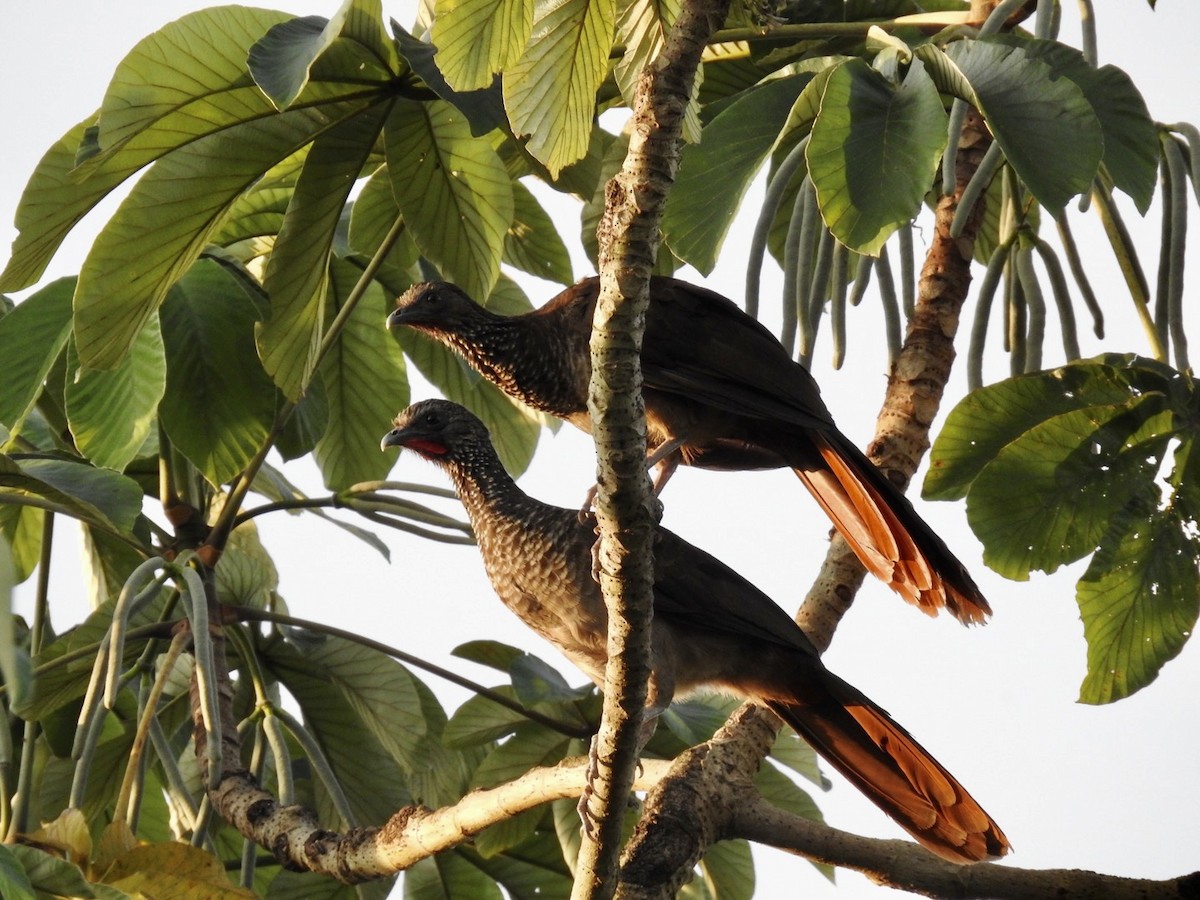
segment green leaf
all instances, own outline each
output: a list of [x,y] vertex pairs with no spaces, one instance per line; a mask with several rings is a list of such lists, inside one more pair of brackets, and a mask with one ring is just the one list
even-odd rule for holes
[[[17,644],[12,603],[12,592],[17,582],[12,550],[6,537],[0,533],[0,673],[3,677],[7,695],[18,709],[28,698],[32,681],[32,668],[28,652]],[[7,728],[7,718],[2,722]],[[0,867],[0,879],[2,879],[2,867]]]
[[1152,481],[1175,424],[1160,395],[1151,394],[1117,405],[1085,408],[1049,418],[1005,446],[975,479],[967,499],[968,522],[984,546],[984,561],[996,571],[1012,579],[1025,580],[1032,568],[1050,572],[1095,550],[1112,519],[1139,487]]
[[0,381],[0,425],[16,437],[42,392],[42,386],[71,333],[71,295],[74,289],[74,278],[60,278],[30,296],[0,320],[0,359],[5,361],[5,376]]
[[161,411],[162,425],[173,443],[215,487],[231,480],[242,471],[267,438],[274,417],[276,392],[258,360],[254,345],[255,303],[241,283],[217,263],[200,260],[172,289],[161,310],[168,367],[167,388]]
[[[348,703],[346,694],[339,685],[333,683],[324,666],[313,665],[308,659],[309,647],[302,653],[285,641],[276,641],[260,649],[260,657],[300,706],[304,723],[323,750],[361,824],[382,821],[413,799],[405,778],[399,776],[396,758],[381,743],[355,707]],[[355,646],[352,651],[335,649],[330,652],[344,658],[354,652],[366,657],[368,670],[380,656]],[[396,706],[390,703],[377,712],[377,717],[386,720],[395,716]],[[323,791],[318,794],[319,805],[329,807]],[[336,641],[344,649],[346,642]]]
[[791,727],[785,725],[778,735],[770,752],[771,757],[777,762],[791,769],[822,789],[829,789],[829,783],[820,770],[818,757],[810,745],[798,736]]
[[237,197],[267,169],[342,120],[360,112],[367,102],[359,100],[288,111],[268,118],[246,122],[198,140],[160,160],[142,177],[95,241],[81,271],[75,298],[75,335],[81,364],[89,368],[112,368],[123,358],[147,320],[151,318],[173,283],[191,266]]
[[[387,166],[381,166],[367,181],[352,204],[348,236],[348,245],[350,252],[369,259],[374,256],[384,239],[400,216],[400,211],[393,194]],[[419,253],[406,227],[385,256],[384,264],[400,271],[406,270],[417,261]]]
[[160,401],[164,395],[167,375],[163,341],[158,318],[148,320],[127,355],[113,368],[107,371],[80,368],[74,344],[68,345],[68,375],[65,391],[66,412],[70,429],[79,452],[96,465],[121,471],[135,458],[154,429]]
[[256,83],[278,110],[287,109],[308,83],[310,65],[337,39],[337,29],[324,16],[296,17],[275,25],[250,48],[248,59],[249,69]]
[[10,552],[15,583],[19,584],[27,580],[39,564],[44,526],[44,511],[36,508],[5,504],[0,493],[0,538],[6,541]]
[[[371,283],[320,367],[329,405],[329,417],[326,431],[313,450],[327,487],[333,491],[343,490],[359,482],[383,479],[395,461],[378,450],[379,435],[396,411],[408,405],[409,391],[402,355],[385,328],[381,326],[391,305],[377,283]],[[360,274],[356,267],[335,258],[331,265],[330,289],[339,308],[352,290]]]
[[514,205],[513,221],[505,236],[503,250],[503,261],[514,267],[537,277],[567,285],[574,283],[570,256],[554,222],[530,190],[515,180],[512,184]]
[[1129,195],[1142,215],[1148,211],[1155,191],[1160,152],[1157,129],[1141,94],[1125,72],[1111,64],[1096,69],[1087,62],[1080,51],[1056,41],[1032,40],[1015,35],[998,35],[988,39],[1007,46],[1018,46],[1031,58],[1047,64],[1055,74],[1068,78],[1080,88],[1096,116],[1103,134],[1103,161],[1115,185]]
[[589,144],[597,89],[607,72],[609,53],[612,47],[616,14],[616,0],[556,0],[537,7],[531,38],[521,58],[505,72],[503,84],[505,104],[514,133],[528,137],[527,150],[556,177],[563,168],[585,156]]
[[490,667],[506,674],[509,673],[515,661],[527,653],[518,648],[497,641],[480,639],[463,643],[453,649],[452,654],[456,657]]
[[1042,372],[1011,378],[969,394],[951,412],[932,449],[930,469],[921,492],[926,499],[949,500],[961,499],[984,466],[993,460],[1002,448],[1041,422],[1058,415],[1086,407],[1122,404],[1141,393],[1170,391],[1170,382],[1179,376],[1174,371],[1151,360],[1130,356],[1106,356]]
[[29,878],[23,866],[9,847],[0,845],[0,895],[13,900],[35,900],[36,896]]
[[507,122],[499,81],[495,81],[487,88],[470,91],[455,91],[445,80],[434,59],[436,51],[431,44],[415,37],[404,29],[393,19],[391,24],[397,47],[402,57],[429,90],[459,111],[467,120],[471,134],[476,137],[482,137],[498,130],[508,132]]
[[[451,747],[470,747],[488,744],[513,732],[517,726],[528,721],[527,717],[513,710],[498,704],[485,696],[474,696],[465,701],[450,718],[443,735],[444,742]],[[493,689],[515,700],[517,695],[511,687],[503,685]]]
[[512,849],[529,840],[536,832],[545,813],[544,809],[536,807],[507,817],[492,825],[476,836],[473,842],[473,848],[481,857],[488,858]]
[[[160,144],[160,153],[141,160],[142,165],[166,151],[237,121],[271,111],[271,107],[247,73],[247,57],[253,44],[269,29],[291,18],[287,13],[246,7],[222,6],[190,13],[142,39],[124,58],[115,71],[101,107],[97,140],[105,157],[118,150],[127,153],[134,148],[126,145],[149,130],[156,130],[161,141],[173,132],[177,142]],[[91,159],[87,163],[91,169],[99,160]]]
[[263,285],[271,298],[271,316],[257,331],[257,343],[264,366],[288,398],[294,401],[303,393],[315,365],[324,330],[328,261],[336,227],[356,177],[368,158],[388,110],[386,103],[335,126],[317,138],[307,156],[277,240],[267,264]]
[[431,732],[441,732],[445,719],[440,712],[437,720],[430,722],[418,691],[418,680],[402,665],[384,654],[341,639],[331,638],[304,652],[304,662],[316,668],[340,690],[349,706],[367,726],[380,744],[403,769],[413,771],[425,768],[427,761],[423,751],[425,738]]
[[371,69],[366,77],[385,80],[397,70],[396,51],[386,36],[382,19],[382,7],[379,0],[346,0],[331,20],[313,16],[292,19],[274,26],[250,49],[248,56],[249,69],[259,87],[280,111],[290,107],[308,84],[313,65],[341,38],[352,47],[363,67]]
[[[1179,503],[1160,507],[1158,491],[1145,484],[1125,507],[1116,513],[1076,591],[1088,647],[1087,673],[1080,690],[1081,703],[1108,703],[1128,696],[1155,680],[1163,664],[1175,657],[1194,630],[1200,608],[1200,597],[1194,588],[1200,573],[1200,547],[1194,534],[1195,521]],[[1191,441],[1182,456],[1196,456],[1196,444]]]
[[278,572],[270,555],[262,543],[253,521],[242,524],[232,532],[215,569],[215,575],[218,595],[223,603],[240,605],[258,609],[267,609],[279,583]]
[[487,87],[492,83],[494,75],[504,70],[517,60],[527,44],[532,28],[534,2],[530,0],[437,0],[432,27],[432,44],[437,48],[436,61],[448,84],[458,91],[469,91]]
[[729,228],[745,194],[775,142],[799,94],[811,79],[811,75],[805,74],[768,81],[750,89],[720,112],[705,128],[703,142],[686,146],[683,151],[675,187],[669,198],[662,223],[664,237],[674,254],[707,275],[712,271]]
[[1040,203],[1052,213],[1059,212],[1072,197],[1089,190],[1104,152],[1103,136],[1099,121],[1081,90],[1068,78],[1056,77],[1049,65],[1032,58],[1023,47],[1009,47],[985,41],[963,40],[952,45],[947,52],[967,77],[980,103],[980,110],[1009,163]]
[[510,669],[513,686],[521,702],[526,706],[548,701],[572,701],[591,693],[592,687],[589,683],[585,688],[573,688],[557,670],[541,659],[531,654],[523,654],[514,660]]
[[472,775],[472,787],[489,788],[509,781],[538,766],[551,765],[560,761],[566,754],[571,739],[538,723],[526,723],[519,726],[509,740],[491,750]]
[[823,821],[823,815],[808,793],[769,762],[765,762],[759,770],[754,779],[756,786],[766,801],[791,814],[817,821]]
[[[284,13],[226,5],[189,14],[141,40],[118,66],[99,113],[95,116],[71,129],[40,161],[23,194],[16,218],[20,233],[14,245],[13,256],[0,279],[0,289],[19,289],[37,280],[65,236],[88,211],[120,183],[162,155],[230,125],[270,113],[272,107],[245,71],[248,48],[272,25],[289,17]],[[102,152],[82,162],[76,171],[77,153],[89,130]]]
[[142,491],[136,482],[110,469],[97,468],[80,461],[46,458],[25,458],[15,464],[6,457],[0,456],[0,486],[33,494],[63,505],[81,517],[106,523],[126,532],[133,530],[134,522],[141,510]]
[[396,101],[385,128],[387,164],[395,197],[408,227],[422,253],[439,268],[445,278],[461,286],[470,296],[486,297],[497,280],[505,235],[513,219],[512,184],[499,158],[486,139],[472,137],[464,117],[443,100],[426,103]]
[[285,461],[297,459],[311,452],[328,427],[329,407],[323,380],[317,376],[310,380],[304,395],[292,411],[275,441],[275,447]]
[[458,851],[471,860],[478,868],[500,884],[512,900],[568,900],[571,894],[573,879],[563,859],[557,836],[551,831],[539,831],[533,837],[506,853],[486,858],[474,858],[465,847]]
[[724,840],[712,845],[701,860],[700,865],[703,882],[716,900],[751,900],[755,887],[755,873],[750,844],[744,840]]
[[806,152],[809,171],[816,189],[818,204],[827,227],[841,243],[858,252],[875,256],[891,234],[916,214],[929,188],[930,180],[946,144],[947,117],[937,90],[920,60],[913,60],[901,85],[895,86],[860,59],[841,65],[830,75]]
[[37,400],[52,366],[66,344],[71,325],[71,300],[75,283],[75,278],[64,278],[55,281],[28,297],[11,312],[0,319],[0,359],[4,359],[4,376],[0,381],[0,424],[14,435],[19,434],[22,426]]
[[451,851],[422,859],[406,871],[403,883],[404,900],[452,900],[456,898],[470,898],[474,900],[502,900],[502,894],[495,882],[455,851]]
[[680,0],[628,0],[618,4],[619,14],[616,24],[616,42],[625,48],[613,69],[614,79],[626,104],[631,110],[634,106],[637,82],[646,66],[652,62],[662,48],[667,33],[678,17],[680,9]]

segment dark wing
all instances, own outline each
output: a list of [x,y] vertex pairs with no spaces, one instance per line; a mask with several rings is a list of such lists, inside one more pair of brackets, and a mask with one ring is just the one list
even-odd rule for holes
[[818,655],[808,638],[788,614],[767,595],[727,565],[661,526],[656,532],[655,555],[654,613],[656,618],[684,626],[688,629],[752,639],[799,651],[816,659]]
[[817,384],[805,368],[791,360],[786,350],[766,328],[727,298],[697,286],[669,278],[654,278],[651,282],[651,302],[647,316],[642,358],[643,376],[647,387],[679,394],[713,407],[753,418],[769,419],[803,428],[825,430],[834,424],[820,394]]

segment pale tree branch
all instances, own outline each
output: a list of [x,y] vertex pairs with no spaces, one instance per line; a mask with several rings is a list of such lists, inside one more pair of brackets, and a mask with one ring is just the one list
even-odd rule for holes
[[[454,804],[434,810],[419,805],[401,808],[382,826],[351,829],[343,835],[320,827],[314,811],[300,806],[283,806],[269,793],[259,787],[247,771],[229,773],[211,796],[215,808],[245,836],[271,851],[282,865],[292,869],[312,871],[350,883],[391,876],[432,855],[466,842],[486,828],[547,802],[578,797],[585,782],[587,759],[575,758],[551,767],[538,767],[509,782],[492,788],[473,791]],[[646,790],[667,773],[668,761],[646,759],[634,786]]]
[[657,510],[645,471],[646,437],[641,387],[640,352],[650,277],[658,245],[662,211],[678,165],[683,122],[702,54],[710,36],[724,23],[729,0],[688,0],[672,26],[659,55],[642,72],[634,99],[629,148],[622,170],[607,184],[605,212],[598,228],[600,252],[600,292],[593,321],[589,407],[597,455],[597,516],[599,539],[596,568],[610,618],[602,726],[595,741],[596,776],[587,803],[587,818],[596,825],[593,835],[586,833],[577,863],[573,898],[608,898],[616,888],[621,816],[630,789],[642,739],[642,709],[659,702],[647,684],[650,674],[653,567],[652,544]]
[[1036,870],[984,862],[967,865],[949,863],[910,841],[868,838],[783,812],[751,792],[745,801],[731,809],[726,837],[738,837],[794,852],[808,859],[858,871],[877,884],[945,900],[1059,900],[1064,897],[1086,897],[1090,900],[1137,900],[1195,897],[1200,893],[1200,872],[1165,880],[1135,879],[1081,870],[1054,869]]

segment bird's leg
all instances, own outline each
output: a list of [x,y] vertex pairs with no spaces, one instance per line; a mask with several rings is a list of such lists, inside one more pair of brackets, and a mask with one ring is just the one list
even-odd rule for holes
[[[686,444],[686,438],[679,438],[665,442],[647,454],[645,462],[647,469],[657,469],[652,479],[654,497],[659,496],[667,483],[682,461],[680,448]],[[580,510],[579,521],[586,524],[593,508],[598,491],[598,485],[592,485],[588,490]]]
[[679,449],[686,444],[686,438],[675,438],[660,445],[647,455],[646,462],[647,469],[656,468],[657,472],[653,478],[653,491],[655,496],[659,496],[663,489],[682,461],[682,455]]

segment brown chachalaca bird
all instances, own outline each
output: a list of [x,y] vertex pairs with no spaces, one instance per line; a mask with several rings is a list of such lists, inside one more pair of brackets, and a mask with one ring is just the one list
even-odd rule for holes
[[[968,572],[895,486],[837,428],[809,371],[795,361],[766,328],[724,296],[674,278],[652,277],[641,359],[649,460],[658,462],[657,490],[679,463],[723,470],[792,467],[868,570],[931,616],[943,606],[965,624],[980,623],[992,611]],[[599,282],[595,276],[566,289],[538,310],[507,318],[484,309],[451,283],[418,283],[400,297],[386,324],[411,327],[458,352],[472,367],[511,396],[590,432],[587,398],[591,367],[589,342]]]
[[[964,788],[879,706],[826,669],[802,629],[765,594],[715,558],[660,526],[656,534],[651,669],[646,715],[649,723],[670,704],[673,696],[706,685],[754,700],[774,710],[828,761],[921,844],[946,859],[963,863],[1001,856],[1010,848],[1004,833]],[[490,581],[503,602],[532,629],[555,645],[598,686],[604,685],[608,615],[600,588],[592,574],[593,528],[574,510],[549,505],[525,495],[503,468],[483,424],[465,408],[442,399],[416,403],[401,413],[380,445],[412,449],[447,472],[468,512]]]

